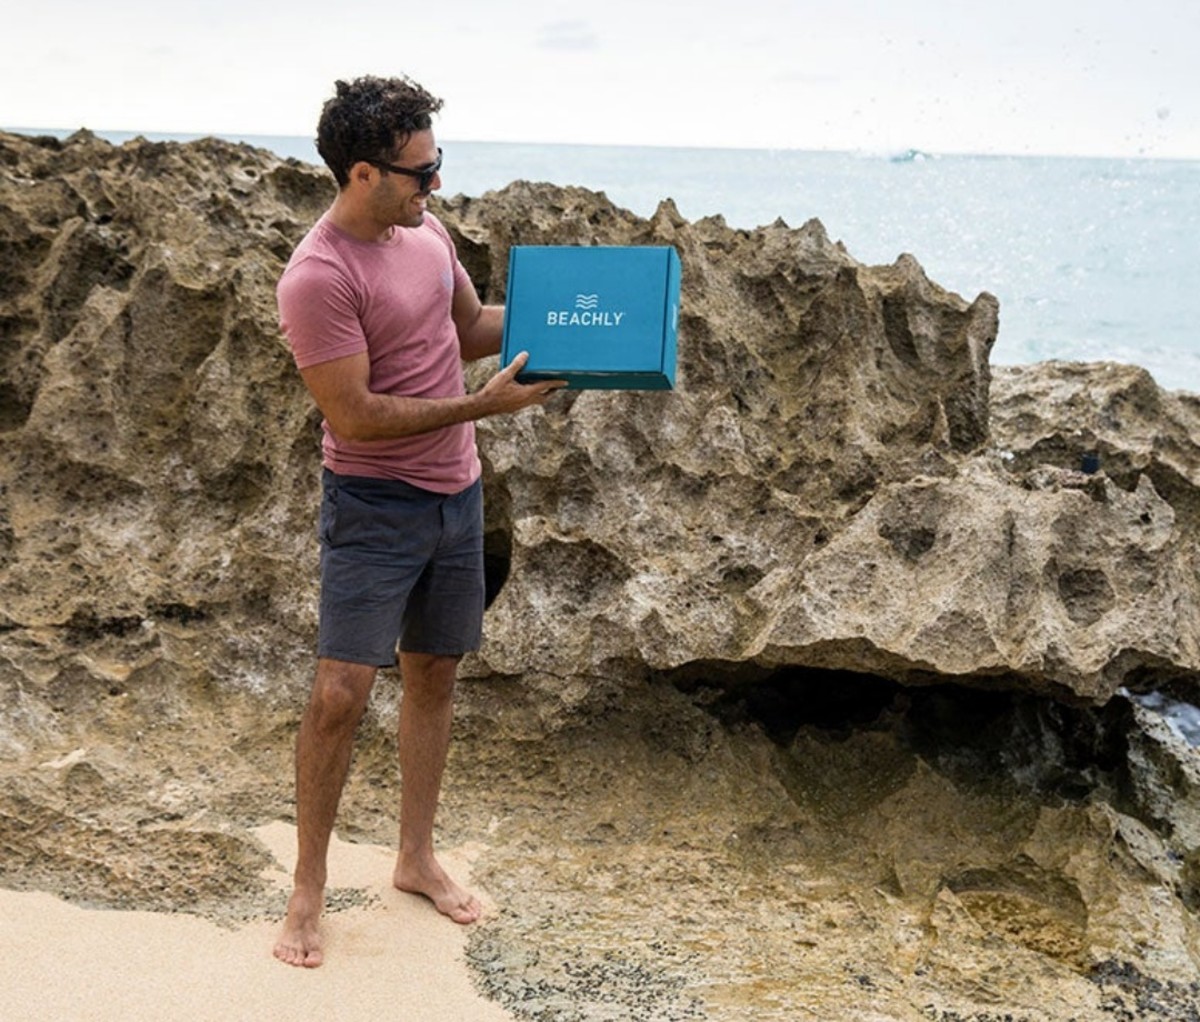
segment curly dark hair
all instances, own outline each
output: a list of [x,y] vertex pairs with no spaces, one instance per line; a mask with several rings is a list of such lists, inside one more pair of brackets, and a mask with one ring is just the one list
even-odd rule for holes
[[324,104],[319,122],[316,142],[319,154],[335,176],[339,189],[348,185],[350,168],[359,161],[392,160],[396,151],[404,146],[413,132],[430,129],[433,115],[441,109],[443,102],[406,76],[383,78],[369,75],[357,78],[348,83],[339,79],[335,84],[336,94]]

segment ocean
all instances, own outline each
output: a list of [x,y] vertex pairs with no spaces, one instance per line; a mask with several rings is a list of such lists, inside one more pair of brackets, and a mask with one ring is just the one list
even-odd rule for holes
[[[986,289],[1000,300],[1000,331],[991,357],[995,364],[1021,364],[1051,359],[1120,361],[1144,366],[1164,388],[1200,392],[1200,162],[1141,159],[942,155],[912,151],[889,154],[456,142],[444,140],[443,193],[477,195],[519,179],[587,187],[640,216],[650,216],[662,198],[671,198],[689,221],[719,213],[731,227],[751,228],[781,219],[795,227],[814,217],[862,263],[892,263],[901,252],[914,255],[932,280],[970,300]],[[286,136],[228,136],[308,163],[320,163],[311,138]],[[134,133],[96,132],[117,143]],[[146,134],[155,139],[196,137]]]

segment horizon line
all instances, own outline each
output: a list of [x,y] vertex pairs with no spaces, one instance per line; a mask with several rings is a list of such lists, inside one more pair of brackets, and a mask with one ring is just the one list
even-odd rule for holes
[[[457,145],[554,147],[584,149],[626,149],[700,152],[710,151],[775,154],[780,153],[796,153],[887,158],[897,162],[920,162],[927,159],[952,158],[1127,160],[1200,163],[1200,154],[1192,156],[1163,155],[1150,152],[1132,153],[1099,153],[944,150],[919,146],[840,148],[825,147],[710,145],[647,143],[599,143],[560,141],[473,139],[449,137],[443,142]],[[223,131],[191,131],[76,127],[60,128],[0,125],[0,131],[25,136],[49,136],[64,139],[83,130],[111,142],[106,136],[122,136],[121,141],[131,141],[140,137],[150,141],[194,141],[206,138],[215,138],[254,145],[253,139],[316,140],[310,135],[269,132]]]

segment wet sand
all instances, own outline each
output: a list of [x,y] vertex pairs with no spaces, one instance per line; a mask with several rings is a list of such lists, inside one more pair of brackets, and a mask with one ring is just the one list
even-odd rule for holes
[[[470,1020],[474,1022],[504,1022],[513,1016],[475,992],[463,957],[469,930],[450,923],[425,900],[389,887],[395,851],[383,847],[334,841],[330,856],[331,880],[337,887],[363,890],[366,903],[326,914],[326,964],[317,970],[294,969],[277,962],[271,952],[280,921],[266,918],[230,928],[197,916],[79,908],[46,893],[0,891],[0,949],[6,975],[0,990],[0,1018],[30,1022],[74,1022],[165,1018],[217,1022],[278,1018]],[[294,828],[277,822],[255,832],[279,862],[269,878],[286,889],[294,857]],[[458,876],[468,877],[472,852],[461,849],[444,854],[445,865]]]

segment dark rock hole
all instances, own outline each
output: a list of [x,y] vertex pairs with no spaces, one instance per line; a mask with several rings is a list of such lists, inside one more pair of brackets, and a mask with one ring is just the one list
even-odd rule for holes
[[770,670],[747,665],[691,665],[666,674],[664,679],[691,695],[727,727],[756,725],[779,747],[789,749],[803,730],[831,742],[845,741],[860,731],[886,731],[933,768],[972,789],[1017,785],[1045,797],[1081,801],[1100,788],[1119,800],[1128,787],[1128,734],[1133,714],[1128,700],[1118,696],[1104,706],[1070,706],[1043,695],[1013,690],[986,690],[950,683],[911,686],[871,674],[798,667]]
[[512,541],[510,533],[504,529],[493,529],[485,532],[484,539],[485,607],[490,607],[501,591],[509,576],[512,558]]
[[141,629],[143,620],[140,616],[126,616],[100,617],[93,612],[84,610],[77,610],[66,624],[66,633],[68,642],[73,645],[81,645],[107,637],[126,638]]

